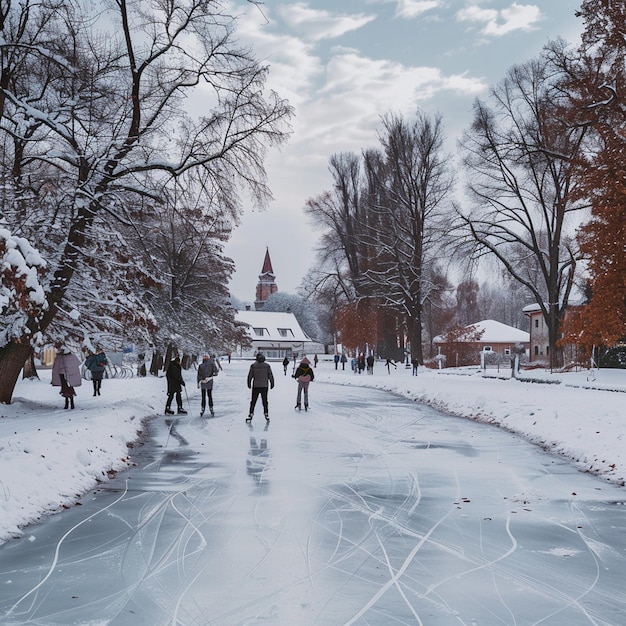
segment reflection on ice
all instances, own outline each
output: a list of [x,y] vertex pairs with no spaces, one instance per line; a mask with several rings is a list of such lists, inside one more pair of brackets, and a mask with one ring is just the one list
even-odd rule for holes
[[[250,446],[246,463],[247,473],[254,478],[256,484],[265,488],[263,492],[267,494],[267,485],[268,481],[265,472],[268,467],[268,463],[270,459],[270,453],[268,447],[268,441],[266,437],[261,438],[257,443],[257,436],[251,435],[249,440]],[[268,430],[267,424],[264,431]]]

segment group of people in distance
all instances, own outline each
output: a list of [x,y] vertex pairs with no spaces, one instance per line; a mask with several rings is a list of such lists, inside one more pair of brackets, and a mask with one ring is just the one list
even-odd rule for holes
[[[260,396],[265,419],[269,422],[269,411],[268,392],[275,386],[275,380],[271,367],[262,353],[257,353],[255,360],[251,365],[247,377],[247,385],[251,392],[251,397],[248,416],[245,421],[249,424],[253,418],[256,405]],[[218,374],[221,366],[214,356],[205,355],[197,371],[197,384],[201,391],[201,417],[205,413],[207,402],[211,416],[215,416],[212,393],[213,380]],[[169,364],[166,371],[167,385],[167,396],[165,413],[169,415],[175,414],[171,407],[174,397],[177,401],[177,414],[188,414],[183,405],[181,392],[185,384],[180,363],[180,358],[176,357]],[[309,359],[304,357],[292,376],[298,381],[296,409],[301,409],[303,397],[305,411],[308,410],[309,404],[308,388],[315,377]]]
[[[74,398],[76,394],[75,387],[81,386],[82,378],[79,359],[67,346],[61,346],[58,350],[53,364],[51,381],[52,385],[60,387],[60,395],[65,398],[65,409],[75,409]],[[93,388],[93,396],[100,396],[103,377],[108,363],[105,353],[101,347],[97,347],[95,352],[89,351],[85,360],[85,368],[90,371]]]
[[[75,409],[74,398],[76,394],[75,388],[82,385],[81,363],[77,356],[66,346],[60,346],[52,367],[52,385],[60,387],[60,395],[65,398],[65,408]],[[274,387],[275,381],[271,367],[262,353],[258,353],[248,372],[247,385],[251,392],[251,396],[247,424],[252,421],[257,402],[260,396],[265,419],[269,422],[269,414],[268,391]],[[211,417],[215,415],[213,397],[213,382],[222,367],[215,355],[204,355],[197,371],[197,385],[201,392],[201,417],[206,412],[207,404]],[[176,400],[177,414],[188,414],[183,405],[182,390],[185,386],[180,357],[177,356],[169,362],[166,370],[167,394],[165,409],[165,415],[173,415],[172,402]],[[301,410],[303,405],[306,412],[309,407],[309,385],[314,379],[314,372],[309,359],[305,356],[300,362],[292,376],[298,383],[295,409]],[[93,386],[93,396],[100,396],[103,378],[108,364],[107,358],[102,348],[98,346],[94,352],[88,351],[83,365],[89,371]],[[286,356],[283,365],[286,376],[289,360]]]

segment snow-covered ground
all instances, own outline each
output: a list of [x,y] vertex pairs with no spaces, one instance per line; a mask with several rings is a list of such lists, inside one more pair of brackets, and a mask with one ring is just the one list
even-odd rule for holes
[[[106,479],[109,473],[128,468],[133,464],[132,442],[140,436],[143,418],[162,414],[165,397],[165,379],[156,377],[104,380],[101,396],[93,398],[89,381],[77,388],[76,410],[64,410],[62,398],[50,384],[50,370],[42,370],[40,380],[18,382],[12,405],[0,405],[0,542],[21,535],[21,528],[49,513],[74,505],[79,496]],[[623,486],[626,475],[625,435],[626,431],[626,370],[603,370],[556,374],[535,370],[524,375],[535,382],[483,377],[477,369],[432,371],[422,369],[416,377],[402,365],[388,373],[382,362],[376,363],[373,375],[352,373],[348,368],[335,370],[333,363],[321,362],[315,371],[317,382],[371,386],[427,403],[451,414],[490,423],[520,434],[551,451],[574,460],[582,470],[596,473],[604,479]],[[190,401],[198,405],[194,371],[184,372]],[[240,371],[244,381],[250,362],[233,362],[222,367]],[[276,374],[282,377],[280,363],[272,364]]]

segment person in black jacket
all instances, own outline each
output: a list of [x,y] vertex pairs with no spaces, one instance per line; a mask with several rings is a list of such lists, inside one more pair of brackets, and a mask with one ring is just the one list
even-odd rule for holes
[[85,366],[90,370],[93,386],[93,395],[101,396],[101,388],[103,376],[107,365],[107,358],[101,347],[98,347],[95,353],[90,353],[85,362]]
[[265,362],[265,356],[261,353],[257,353],[255,362],[250,367],[247,379],[247,385],[252,391],[249,413],[246,423],[250,423],[253,417],[255,406],[259,396],[261,396],[265,418],[269,423],[268,394],[268,386],[271,390],[274,386],[274,378],[273,373],[269,364]]
[[178,414],[187,414],[187,411],[183,409],[183,406],[181,393],[182,389],[185,385],[185,382],[182,376],[182,370],[180,362],[180,357],[175,357],[169,364],[166,371],[167,387],[167,398],[165,410],[165,414],[171,415],[175,413],[171,409],[171,404],[175,395],[178,409]]

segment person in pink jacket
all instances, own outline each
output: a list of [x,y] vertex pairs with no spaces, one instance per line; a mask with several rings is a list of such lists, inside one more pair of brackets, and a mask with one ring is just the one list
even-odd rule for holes
[[58,351],[53,364],[51,385],[61,387],[60,393],[65,399],[65,409],[75,409],[74,398],[76,394],[75,387],[82,385],[82,378],[80,372],[80,361],[68,348],[63,346]]

